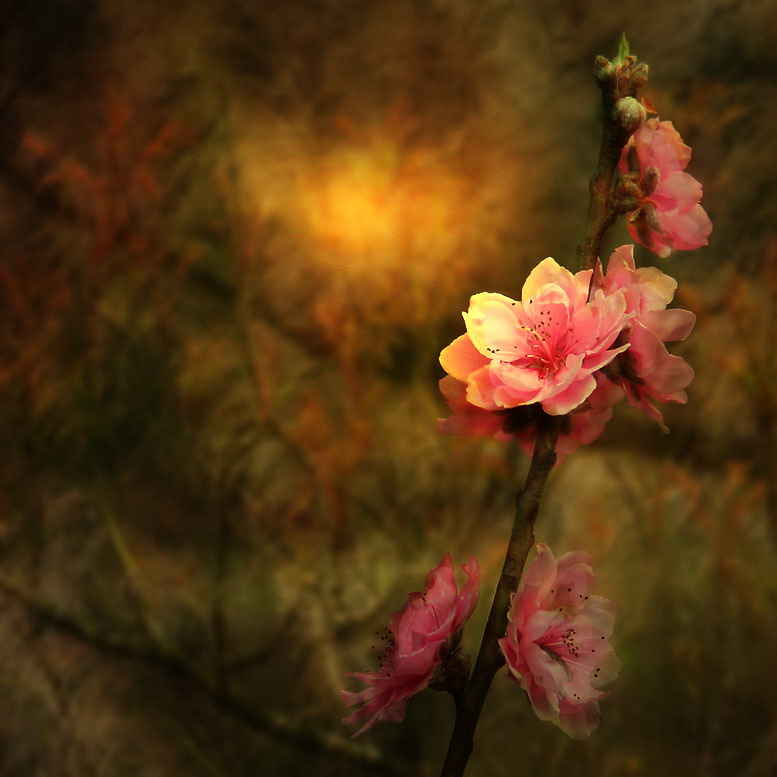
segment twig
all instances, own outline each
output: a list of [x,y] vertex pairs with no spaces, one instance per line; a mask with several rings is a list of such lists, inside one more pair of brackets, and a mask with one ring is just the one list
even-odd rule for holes
[[600,56],[595,59],[595,76],[601,92],[603,111],[603,126],[597,167],[589,183],[589,208],[583,238],[577,248],[578,269],[593,269],[599,256],[603,237],[623,210],[615,205],[614,186],[617,180],[617,168],[621,153],[636,126],[630,126],[617,114],[616,105],[622,98],[633,98],[647,80],[647,66],[629,55],[628,46],[624,37],[618,56],[612,63]]

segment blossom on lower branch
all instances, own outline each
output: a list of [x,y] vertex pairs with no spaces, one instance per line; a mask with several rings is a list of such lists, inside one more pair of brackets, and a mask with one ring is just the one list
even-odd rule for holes
[[380,721],[400,722],[404,719],[407,700],[430,684],[447,651],[455,649],[462,627],[471,615],[477,603],[480,578],[480,567],[474,556],[469,556],[469,563],[461,566],[468,578],[459,592],[457,588],[451,556],[447,553],[438,566],[429,573],[424,593],[411,593],[405,605],[391,616],[388,628],[389,643],[377,672],[357,672],[344,675],[361,680],[368,686],[358,693],[341,690],[341,698],[347,706],[363,705],[349,717],[342,720],[346,724],[365,723],[352,737],[359,736]]
[[598,700],[608,695],[599,689],[617,676],[621,666],[608,641],[613,629],[615,607],[611,601],[589,593],[595,577],[590,565],[591,558],[582,551],[567,553],[556,559],[547,545],[539,543],[538,554],[526,569],[520,588],[512,597],[506,636],[499,643],[510,674],[526,691],[538,717],[553,722],[572,738],[586,739],[598,724],[600,713]]

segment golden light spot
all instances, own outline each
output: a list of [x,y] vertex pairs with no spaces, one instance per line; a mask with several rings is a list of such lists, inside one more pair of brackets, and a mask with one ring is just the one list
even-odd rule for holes
[[300,202],[311,237],[340,260],[346,259],[354,268],[368,269],[377,263],[382,266],[407,259],[408,255],[426,251],[431,254],[430,259],[447,253],[459,234],[457,222],[463,214],[466,183],[427,154],[417,153],[402,157],[397,149],[385,145],[335,152],[301,180]]
[[[473,272],[487,265],[492,268],[504,259],[504,231],[514,231],[523,193],[528,190],[529,168],[517,166],[515,156],[506,156],[506,148],[466,132],[423,145],[412,143],[389,122],[343,131],[339,137],[318,137],[302,122],[259,122],[246,116],[233,150],[239,176],[240,206],[246,223],[255,223],[257,234],[267,237],[260,251],[248,252],[258,267],[256,277],[291,295],[309,266],[316,281],[315,310],[369,311],[369,321],[392,318],[410,325],[417,319],[431,321],[465,298]],[[320,317],[336,328],[334,314],[321,312]],[[328,276],[323,282],[320,269]]]

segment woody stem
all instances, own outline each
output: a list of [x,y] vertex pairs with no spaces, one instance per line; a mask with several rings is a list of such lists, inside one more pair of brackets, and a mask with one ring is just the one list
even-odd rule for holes
[[543,490],[556,460],[555,446],[559,431],[559,417],[542,416],[538,424],[536,443],[524,487],[517,493],[514,523],[505,559],[473,671],[465,690],[456,700],[457,714],[448,751],[441,772],[441,777],[462,777],[472,750],[474,735],[483,704],[494,676],[504,662],[498,643],[506,631],[510,596],[517,588],[526,559],[534,543],[533,530]]
[[604,115],[598,162],[594,173],[589,182],[589,207],[583,239],[577,247],[578,270],[593,269],[600,254],[601,244],[606,232],[616,220],[619,214],[612,202],[613,184],[622,150],[632,134],[615,119],[614,110],[617,94],[612,88],[611,80],[597,76],[597,81],[600,88]]

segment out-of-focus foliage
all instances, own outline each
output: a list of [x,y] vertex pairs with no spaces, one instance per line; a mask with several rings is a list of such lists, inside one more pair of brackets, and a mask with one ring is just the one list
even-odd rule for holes
[[[537,530],[559,552],[585,546],[597,559],[600,589],[620,605],[615,647],[625,663],[596,734],[584,745],[537,721],[516,685],[499,676],[486,707],[470,772],[495,777],[523,770],[550,775],[771,775],[777,766],[777,621],[777,363],[777,243],[773,233],[775,148],[774,9],[766,2],[696,8],[666,2],[641,10],[612,2],[532,4],[391,2],[127,4],[82,1],[19,3],[5,11],[0,85],[0,385],[0,677],[6,713],[0,723],[0,775],[196,775],[437,773],[452,723],[451,699],[430,691],[412,700],[403,726],[384,724],[354,745],[340,723],[342,672],[373,667],[373,634],[448,550],[456,560],[475,552],[484,569],[484,598],[464,638],[472,651],[502,559],[513,497],[527,464],[516,449],[492,441],[439,438],[433,420],[446,411],[437,391],[439,349],[458,333],[470,293],[485,289],[517,295],[528,268],[548,254],[571,266],[598,141],[598,101],[587,67],[595,53],[611,53],[622,29],[651,69],[650,99],[695,150],[689,171],[706,185],[704,203],[716,226],[708,249],[674,256],[661,267],[679,280],[678,302],[699,314],[697,330],[681,350],[697,371],[688,406],[667,408],[671,437],[622,406],[599,444],[569,458],[553,477]],[[619,227],[607,249],[627,239]]]

